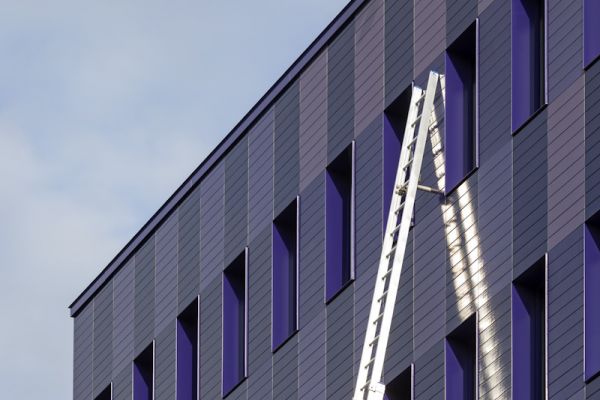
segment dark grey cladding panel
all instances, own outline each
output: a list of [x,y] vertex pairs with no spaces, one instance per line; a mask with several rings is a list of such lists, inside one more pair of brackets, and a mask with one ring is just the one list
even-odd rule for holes
[[355,217],[355,261],[356,279],[354,285],[354,317],[355,341],[354,339],[355,368],[358,369],[367,323],[376,276],[380,253],[383,234],[382,173],[382,118],[378,117],[356,138]]
[[[419,358],[432,346],[443,337],[445,324],[445,284],[447,240],[445,233],[445,228],[440,197],[421,191],[416,196],[413,234],[414,242],[414,271],[414,357]],[[427,140],[421,173],[421,183],[433,187],[438,187],[438,179],[434,164],[432,152],[431,141]]]
[[113,378],[123,370],[130,370],[130,364],[133,358],[134,315],[134,291],[135,261],[132,259],[122,268],[118,272],[113,279],[113,363],[112,368],[113,374]]
[[[512,277],[512,177],[512,144],[508,142],[494,152],[489,159],[482,159],[478,172],[479,183],[478,188],[478,217],[479,237],[484,274],[483,279],[487,295],[491,297],[510,284]],[[507,131],[497,131],[498,134],[508,134]]]
[[221,273],[213,279],[201,293],[200,298],[200,390],[200,398],[205,399],[214,399],[221,398],[221,339],[222,334],[221,325],[222,299],[221,295],[222,287],[222,282]]
[[300,265],[299,272],[300,276],[299,305],[299,326],[301,330],[318,315],[321,315],[325,308],[324,301],[324,284],[325,246],[325,202],[324,175],[323,173],[316,179],[300,194]]
[[325,167],[327,154],[327,51],[324,51],[307,69],[300,78],[300,136],[299,141],[300,161],[300,191],[304,190],[309,184],[321,174]]
[[94,308],[91,302],[74,318],[74,342],[73,355],[74,359],[73,370],[73,400],[87,400],[93,398],[93,358]]
[[448,46],[457,39],[476,19],[478,12],[478,4],[477,0],[455,0],[446,2],[446,42]]
[[427,1],[415,1],[414,20],[414,75],[417,76],[427,72],[435,59],[444,52],[446,45],[445,13],[446,9],[444,0],[431,0]]
[[479,347],[478,351],[479,361],[479,398],[488,399],[509,399],[511,394],[511,286],[505,286],[480,307],[477,315],[479,322]]
[[385,383],[388,383],[395,378],[409,366],[413,359],[413,248],[413,231],[411,230],[408,238],[406,251],[402,268],[398,294],[396,300],[390,333],[384,368]]
[[200,252],[202,256],[200,259],[200,290],[203,291],[208,284],[218,277],[220,278],[224,265],[224,245],[223,241],[224,229],[224,173],[223,162],[214,169],[202,183],[200,187],[201,206],[200,211]]
[[271,229],[266,227],[250,242],[249,251],[248,277],[249,281],[249,310],[248,367],[249,371],[248,382],[248,399],[272,399],[272,366],[271,343]]
[[278,349],[273,355],[273,399],[291,399],[289,400],[299,399],[298,394],[298,341],[297,336],[294,336]]
[[347,287],[327,305],[327,353],[326,357],[327,395],[327,400],[336,399],[351,399],[354,382],[353,367],[353,336],[348,333],[353,331],[353,298],[354,294],[353,285]]
[[155,400],[171,400],[175,398],[176,390],[176,341],[175,318],[162,332],[157,335],[156,340],[155,369]]
[[273,215],[277,215],[295,198],[299,191],[299,127],[300,123],[299,82],[294,82],[286,91],[274,106],[274,211]]
[[523,272],[546,253],[547,231],[547,111],[543,110],[528,123],[513,138],[513,225],[514,277]]
[[481,164],[492,157],[495,152],[511,141],[511,20],[511,1],[495,1],[480,15],[479,70],[479,149]]
[[100,394],[110,383],[112,376],[111,372],[112,366],[113,312],[113,283],[111,280],[96,296],[93,303],[94,313],[93,346],[94,355],[93,358],[93,374],[94,396]]
[[600,377],[597,377],[586,385],[585,391],[586,397],[587,400],[596,400],[600,399]]
[[151,342],[154,336],[154,308],[155,286],[155,237],[151,236],[147,242],[137,251],[135,258],[135,304],[134,319],[135,323],[134,328],[134,357],[146,348]]
[[272,221],[273,203],[273,128],[274,130],[273,112],[269,111],[250,131],[248,135],[249,168],[248,177],[249,184],[248,191],[249,195],[248,222],[249,241],[252,242],[257,235],[266,227],[270,225]]
[[338,154],[349,144],[354,136],[354,46],[355,42],[354,23],[350,22],[331,44],[328,51],[328,121],[327,156],[328,162],[333,161]]
[[356,137],[365,132],[369,124],[380,115],[384,107],[384,0],[370,0],[359,13],[354,21],[355,35],[354,87],[355,91],[354,118],[354,132]]
[[481,298],[480,292],[487,289],[486,283],[482,283],[480,278],[485,275],[487,271],[482,271],[482,264],[479,256],[480,248],[479,221],[477,208],[478,204],[478,172],[475,172],[460,185],[460,190],[456,190],[446,197],[446,212],[445,219],[447,223],[447,252],[448,256],[446,279],[446,333],[451,332],[475,312],[477,307],[477,303]]
[[181,311],[196,297],[199,290],[200,278],[200,210],[201,204],[200,197],[200,189],[196,188],[192,194],[180,205],[178,212],[178,249],[177,253],[178,265],[178,311]]
[[586,180],[585,184],[586,192],[586,219],[595,214],[600,208],[600,136],[598,133],[600,130],[600,63],[596,62],[586,71],[585,82],[585,150],[586,169],[585,174]]
[[227,395],[227,400],[246,400],[247,398],[247,394],[248,384],[247,380],[245,381],[244,381],[235,388],[232,392]]
[[414,400],[442,400],[445,398],[444,387],[444,348],[443,341],[439,341],[429,348],[422,356],[415,360],[414,385]]
[[156,278],[155,289],[155,332],[161,332],[171,322],[172,322],[177,314],[178,300],[178,212],[174,212],[158,230],[156,234],[156,270],[155,274]]
[[584,383],[582,378],[583,366],[583,231],[581,227],[570,234],[553,249],[549,251],[548,270],[548,398],[572,398],[583,389]]
[[113,378],[113,400],[132,400],[132,368],[126,368]]
[[385,107],[389,106],[407,87],[411,85],[413,77],[413,21],[414,1],[410,0],[385,0]]
[[582,75],[583,43],[583,1],[577,0],[547,0],[548,14],[547,36],[548,40],[548,95],[550,103],[574,83],[577,78]]
[[585,221],[585,157],[584,80],[582,75],[575,83],[557,97],[548,107],[548,248],[551,249]]
[[236,144],[233,150],[228,153],[225,159],[225,223],[224,227],[225,265],[228,265],[243,249],[247,245],[248,213],[248,141],[246,136]]
[[301,328],[298,335],[298,399],[308,399],[323,400],[327,399],[326,368],[326,348],[327,344],[326,339],[326,320],[325,311],[324,309]]

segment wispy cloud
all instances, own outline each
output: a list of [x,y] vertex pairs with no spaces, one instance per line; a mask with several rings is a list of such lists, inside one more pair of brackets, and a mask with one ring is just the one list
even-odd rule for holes
[[0,313],[3,327],[0,331],[0,382],[4,399],[66,399],[71,397],[72,352],[72,323],[65,308],[107,263],[329,21],[347,1],[244,1],[218,2],[182,0],[166,1],[118,1],[86,2],[66,0],[51,2],[5,0],[0,15],[0,282]]

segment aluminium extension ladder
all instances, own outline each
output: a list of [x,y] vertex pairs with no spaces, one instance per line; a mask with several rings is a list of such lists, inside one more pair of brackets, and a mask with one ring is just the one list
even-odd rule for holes
[[430,128],[430,123],[438,81],[442,79],[438,73],[430,72],[426,92],[414,85],[412,93],[395,182],[395,189],[391,201],[375,285],[354,394],[353,400],[384,400],[385,385],[381,383],[383,368],[393,313],[397,295],[404,256],[413,213],[417,189],[440,194],[439,190],[419,185],[420,174],[426,142]]

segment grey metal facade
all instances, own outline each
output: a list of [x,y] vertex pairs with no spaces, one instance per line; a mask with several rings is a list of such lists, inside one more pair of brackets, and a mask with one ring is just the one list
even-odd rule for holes
[[[444,337],[475,312],[478,324],[478,393],[480,399],[509,399],[511,395],[511,281],[534,262],[547,254],[547,387],[549,399],[600,399],[600,378],[583,382],[583,223],[600,209],[600,62],[582,69],[582,6],[580,0],[547,0],[547,80],[548,104],[515,135],[511,135],[511,2],[504,0],[353,0],[349,5],[115,259],[70,307],[74,321],[74,400],[91,400],[112,382],[114,399],[132,399],[132,360],[155,340],[155,399],[175,399],[175,323],[178,313],[199,297],[200,398],[221,399],[221,300],[222,270],[248,246],[248,377],[226,398],[233,399],[351,399],[358,368],[383,233],[383,110],[414,82],[424,87],[429,70],[444,71],[444,49],[478,18],[479,39],[479,167],[443,201],[429,193],[419,193],[397,301],[385,369],[387,383],[414,363],[414,399],[444,399]],[[325,228],[325,166],[355,140],[355,280],[328,304],[324,300]],[[297,333],[275,352],[271,351],[271,221],[298,195],[300,199],[299,324]],[[429,144],[421,174],[424,184],[434,186],[439,178]]]

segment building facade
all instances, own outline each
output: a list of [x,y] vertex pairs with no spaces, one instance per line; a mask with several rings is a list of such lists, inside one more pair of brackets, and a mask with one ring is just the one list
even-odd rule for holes
[[418,193],[384,369],[388,399],[600,399],[600,203],[600,3],[594,0],[354,0],[346,7],[136,235],[69,307],[74,321],[74,400],[114,399],[352,399],[400,146],[412,84],[424,87],[430,70],[446,76],[446,103],[437,107],[421,173],[422,183],[442,189],[446,194]]

